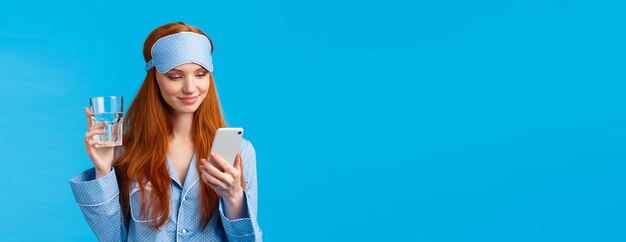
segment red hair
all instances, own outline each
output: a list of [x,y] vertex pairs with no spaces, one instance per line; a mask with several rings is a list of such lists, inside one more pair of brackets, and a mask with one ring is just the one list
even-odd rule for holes
[[[166,162],[166,156],[168,149],[168,138],[172,131],[173,124],[172,120],[173,110],[164,100],[161,96],[156,78],[154,67],[147,74],[137,94],[125,116],[122,153],[118,156],[113,164],[116,174],[120,191],[119,200],[125,223],[128,224],[130,215],[129,190],[131,182],[137,181],[142,192],[140,216],[145,218],[150,212],[157,218],[159,214],[167,215],[151,221],[150,225],[155,228],[159,228],[167,221],[170,209],[171,181]],[[210,88],[207,95],[194,114],[192,127],[193,139],[196,155],[198,159],[209,157],[211,144],[217,128],[227,127],[220,108],[218,95],[214,83],[213,75],[210,74]],[[181,22],[175,22],[158,27],[150,33],[144,43],[143,54],[146,62],[151,59],[151,47],[159,38],[180,32],[193,32],[207,36],[199,29]],[[218,204],[219,195],[204,182],[200,182],[200,207],[201,221],[204,228],[208,225]],[[149,181],[153,187],[148,203],[144,192],[145,184]],[[198,174],[200,178],[200,162],[196,162]],[[241,184],[245,188],[242,177]],[[213,44],[211,40],[211,48],[213,51]]]

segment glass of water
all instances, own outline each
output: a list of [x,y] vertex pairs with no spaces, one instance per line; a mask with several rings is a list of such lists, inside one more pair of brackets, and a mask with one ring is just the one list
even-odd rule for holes
[[90,106],[92,125],[95,125],[102,122],[107,122],[105,127],[103,128],[107,133],[95,135],[95,138],[103,143],[105,145],[100,145],[96,144],[96,147],[103,147],[118,146],[122,145],[123,127],[123,96],[106,96],[102,97],[90,97]]

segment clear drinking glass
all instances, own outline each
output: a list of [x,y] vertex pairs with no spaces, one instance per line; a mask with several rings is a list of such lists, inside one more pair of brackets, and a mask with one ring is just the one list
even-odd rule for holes
[[123,96],[105,96],[103,97],[90,97],[90,108],[92,121],[92,126],[105,121],[108,122],[104,128],[107,133],[94,135],[96,139],[103,142],[105,145],[100,145],[96,144],[96,147],[103,147],[118,146],[122,145],[123,127]]

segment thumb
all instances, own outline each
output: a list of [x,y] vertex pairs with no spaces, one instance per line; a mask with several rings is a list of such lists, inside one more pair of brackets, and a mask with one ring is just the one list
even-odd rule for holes
[[236,169],[241,171],[241,165],[242,161],[240,153],[240,152],[239,150],[237,154],[233,165]]
[[84,109],[87,121],[88,129],[92,126],[91,114],[88,108],[86,107],[84,107]]

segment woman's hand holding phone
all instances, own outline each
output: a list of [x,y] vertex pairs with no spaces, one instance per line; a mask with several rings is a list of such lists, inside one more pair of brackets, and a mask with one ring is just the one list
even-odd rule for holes
[[243,189],[240,182],[242,174],[241,170],[242,162],[240,152],[238,152],[235,158],[234,164],[232,166],[221,157],[213,152],[210,157],[210,162],[206,159],[202,158],[200,161],[201,174],[202,180],[224,199],[226,208],[225,215],[230,219],[235,219],[243,217]]

